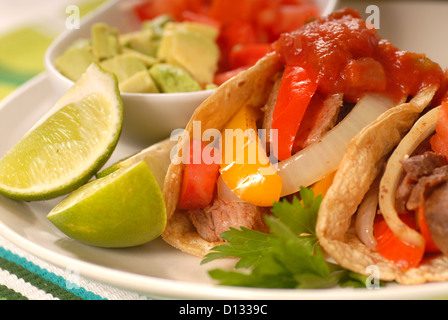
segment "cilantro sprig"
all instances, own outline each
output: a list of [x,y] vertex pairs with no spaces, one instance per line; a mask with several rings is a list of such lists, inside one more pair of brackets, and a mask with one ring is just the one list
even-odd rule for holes
[[356,274],[326,260],[318,241],[315,229],[317,218],[317,214],[322,198],[319,194],[316,198],[312,189],[301,187],[300,192],[300,198],[294,197],[291,202],[282,200],[274,204],[272,210],[272,215],[266,216],[266,222],[269,228],[269,234],[245,228],[238,229],[232,228],[220,235],[227,243],[215,247],[205,257],[202,264],[218,259],[227,258],[238,258],[234,270],[213,269],[209,271],[210,276],[223,285],[271,288],[323,288],[335,286],[366,287],[366,277]]

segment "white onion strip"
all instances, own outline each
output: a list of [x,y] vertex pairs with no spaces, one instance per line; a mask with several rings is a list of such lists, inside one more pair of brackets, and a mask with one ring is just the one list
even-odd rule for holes
[[366,246],[372,250],[375,250],[376,246],[376,240],[373,233],[373,226],[375,218],[377,213],[378,207],[378,196],[380,177],[378,177],[372,184],[369,190],[366,194],[363,200],[359,206],[356,216],[355,227],[356,233],[358,237]]
[[301,186],[307,187],[318,181],[327,174],[336,170],[351,139],[365,127],[377,119],[383,113],[394,106],[393,101],[383,96],[376,94],[367,94],[361,98],[348,115],[338,124],[326,134],[322,138],[320,141],[313,144],[300,151],[288,159],[278,163],[278,173],[282,179],[282,188],[281,197],[298,192]]
[[217,191],[218,197],[222,200],[226,202],[245,202],[233,192],[223,180],[221,175],[220,175],[217,181]]

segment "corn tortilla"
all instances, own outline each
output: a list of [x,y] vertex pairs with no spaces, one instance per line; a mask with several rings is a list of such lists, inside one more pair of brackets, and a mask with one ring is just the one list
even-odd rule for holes
[[[193,122],[200,121],[202,131],[209,129],[215,129],[222,130],[228,121],[243,107],[247,105],[258,108],[262,108],[267,100],[275,79],[275,75],[284,68],[277,54],[268,54],[252,67],[236,76],[222,85],[196,109],[185,129],[178,143],[178,150],[182,150],[182,144],[190,142],[193,132]],[[168,222],[162,237],[166,242],[184,252],[201,257],[208,253],[210,249],[221,243],[217,242],[209,242],[201,238],[185,213],[177,209],[184,165],[172,163],[168,169],[164,185],[164,198],[167,210]]]
[[333,183],[322,202],[318,215],[316,230],[322,248],[342,267],[367,276],[371,275],[369,266],[376,266],[381,280],[388,281],[395,281],[402,284],[418,284],[427,282],[448,280],[448,257],[441,255],[433,259],[426,261],[416,268],[412,268],[406,271],[384,258],[378,253],[365,246],[356,235],[354,225],[354,219],[358,206],[369,189],[371,184],[381,172],[387,157],[400,142],[424,110],[430,103],[437,89],[433,87],[422,91],[409,102],[401,104],[387,111],[369,126],[365,128],[352,140],[336,173]]

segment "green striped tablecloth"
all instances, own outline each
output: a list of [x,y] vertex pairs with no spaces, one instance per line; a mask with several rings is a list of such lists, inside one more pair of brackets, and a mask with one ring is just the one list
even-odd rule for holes
[[122,290],[106,284],[78,277],[75,283],[67,275],[67,271],[52,265],[38,258],[16,246],[0,236],[0,300],[148,300],[149,298],[133,292]]
[[[64,25],[65,13],[65,7],[69,4],[78,4],[82,14],[94,8],[105,0],[69,0],[20,0],[15,6],[14,1],[0,1],[0,101],[27,80],[44,71],[43,59],[46,49]],[[66,271],[49,264],[16,246],[0,235],[0,300],[99,300],[139,300],[148,298],[139,294],[118,289],[105,284],[78,277],[77,283],[73,283],[68,279]],[[46,14],[42,19],[42,25],[39,24],[39,13]],[[18,21],[19,15],[23,16],[24,21]],[[24,20],[29,16],[31,20]]]

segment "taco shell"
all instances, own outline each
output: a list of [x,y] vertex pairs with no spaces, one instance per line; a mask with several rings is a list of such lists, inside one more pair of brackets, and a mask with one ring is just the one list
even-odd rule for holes
[[[193,134],[193,122],[200,121],[202,133],[208,129],[215,129],[222,130],[229,120],[243,107],[248,105],[258,108],[262,108],[267,100],[275,79],[275,75],[282,71],[283,65],[276,54],[268,54],[252,67],[223,84],[207,99],[196,109],[179,140],[176,150],[182,150],[182,144],[190,142]],[[184,167],[182,163],[177,164],[173,162],[168,169],[164,186],[164,199],[166,204],[168,221],[167,226],[162,236],[166,242],[182,251],[202,258],[212,248],[221,243],[206,241],[200,237],[186,213],[177,209]]]
[[423,90],[409,102],[401,104],[387,111],[374,122],[359,133],[351,142],[338,169],[333,182],[322,202],[318,215],[316,230],[322,248],[342,267],[367,276],[371,276],[370,265],[378,268],[380,279],[386,281],[395,281],[402,284],[416,284],[434,281],[448,280],[448,256],[439,256],[423,263],[418,267],[404,270],[364,245],[356,235],[353,219],[358,207],[373,182],[381,172],[384,164],[390,154],[412,127],[423,111],[430,103],[438,88],[431,87]]

